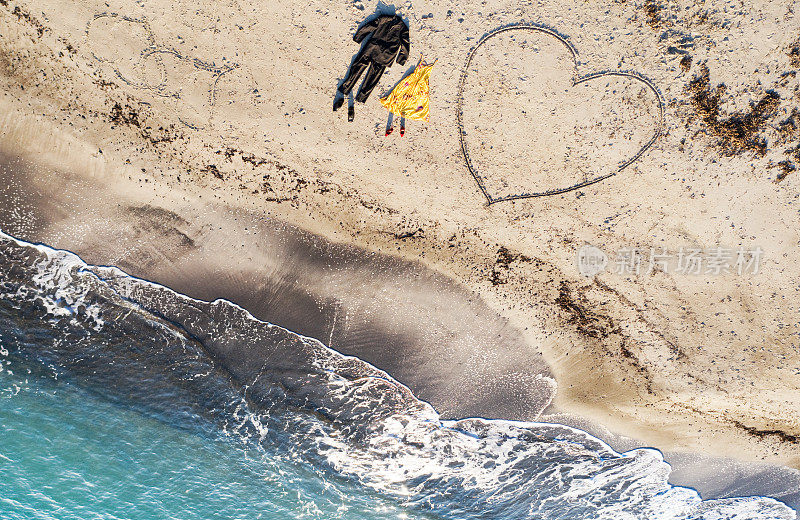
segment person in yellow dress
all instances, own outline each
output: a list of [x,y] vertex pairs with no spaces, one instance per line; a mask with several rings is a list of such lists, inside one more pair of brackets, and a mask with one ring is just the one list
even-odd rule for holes
[[[381,104],[393,114],[402,118],[425,121],[429,120],[430,91],[429,82],[431,70],[435,63],[427,64],[422,57],[414,71],[405,78],[385,97],[380,100]],[[404,123],[401,123],[401,136],[405,133]],[[386,135],[391,134],[391,126],[387,131]]]

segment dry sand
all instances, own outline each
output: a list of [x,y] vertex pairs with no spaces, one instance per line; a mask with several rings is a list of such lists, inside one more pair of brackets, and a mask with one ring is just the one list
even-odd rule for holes
[[[474,365],[484,354],[494,358],[485,372],[512,375],[486,402],[502,404],[503,415],[532,418],[527,399],[541,394],[542,355],[559,385],[551,410],[577,413],[662,450],[696,452],[800,467],[800,386],[797,174],[790,169],[800,158],[798,71],[798,2],[703,2],[541,2],[523,7],[517,2],[411,2],[396,5],[411,24],[412,55],[439,59],[433,72],[431,122],[409,124],[406,136],[383,137],[387,115],[374,95],[351,123],[330,110],[336,84],[357,48],[350,35],[376,5],[366,2],[244,2],[1,0],[0,5],[0,130],[4,150],[81,179],[81,203],[66,177],[38,180],[43,199],[32,202],[17,192],[3,211],[3,230],[77,251],[103,251],[87,261],[108,261],[138,273],[159,273],[178,290],[202,290],[188,278],[213,274],[245,296],[254,272],[230,270],[243,258],[258,266],[256,230],[214,225],[244,215],[277,218],[337,242],[420,262],[435,272],[436,289],[480,298],[448,310],[470,320],[475,312],[488,327],[476,342],[455,341],[424,369],[438,368],[443,382],[431,381],[422,398],[448,397],[454,415],[480,405],[478,393],[457,388],[469,375],[466,368],[443,371],[445,356]],[[455,111],[459,77],[468,51],[489,30],[520,21],[557,28],[578,51],[578,76],[600,71],[632,70],[651,78],[665,102],[665,133],[646,154],[617,176],[564,195],[488,205],[462,161]],[[546,36],[504,37],[487,44],[466,81],[465,128],[473,160],[499,194],[558,187],[565,180],[611,171],[654,131],[657,100],[635,82],[604,78],[570,89],[574,66]],[[587,280],[576,270],[577,249],[588,242],[611,254],[622,248],[763,248],[763,262],[758,275],[690,275],[659,271],[635,276],[606,272]],[[407,383],[420,359],[397,356],[395,367],[380,366]],[[205,270],[182,272],[175,262],[195,248]],[[335,298],[339,286],[319,279],[320,299]],[[406,70],[395,65],[379,87],[387,90]],[[107,187],[128,201],[112,213]],[[370,335],[366,334],[358,354],[370,360]],[[367,286],[348,305],[368,305]],[[417,324],[403,338],[411,346],[421,328]],[[438,317],[442,304],[433,300],[428,309]],[[484,305],[508,321],[496,321]],[[594,103],[580,104],[580,91]]]

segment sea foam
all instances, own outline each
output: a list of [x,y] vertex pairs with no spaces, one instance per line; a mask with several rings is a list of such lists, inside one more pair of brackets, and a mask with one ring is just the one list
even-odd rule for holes
[[131,277],[115,267],[89,266],[72,253],[27,243],[0,233],[0,338],[0,346],[13,356],[101,393],[107,397],[186,426],[198,421],[217,425],[220,431],[268,451],[361,484],[420,511],[458,520],[476,519],[713,520],[787,520],[796,518],[795,512],[778,501],[760,496],[703,501],[695,490],[668,484],[670,468],[656,449],[638,449],[619,454],[602,441],[578,429],[552,423],[530,423],[472,418],[445,422],[432,407],[386,373],[361,360],[338,353],[318,341],[259,320],[229,301],[202,302],[155,283]]

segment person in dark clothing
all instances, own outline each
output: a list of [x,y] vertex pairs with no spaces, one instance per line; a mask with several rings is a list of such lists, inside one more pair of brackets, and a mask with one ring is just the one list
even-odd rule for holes
[[361,75],[367,70],[365,78],[356,97],[357,102],[365,103],[386,69],[395,61],[401,66],[405,64],[410,51],[409,28],[399,16],[393,15],[381,15],[359,27],[352,39],[357,43],[361,43],[368,35],[370,38],[357,55],[346,76],[339,87],[337,92],[342,95],[334,102],[334,111],[341,107],[345,96],[351,92]]

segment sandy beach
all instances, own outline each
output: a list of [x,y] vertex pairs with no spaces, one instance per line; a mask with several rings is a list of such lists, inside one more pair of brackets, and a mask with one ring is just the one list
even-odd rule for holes
[[[696,453],[800,468],[800,385],[797,200],[798,86],[796,3],[693,4],[541,2],[532,7],[494,0],[469,6],[443,1],[396,4],[411,26],[411,58],[406,67],[393,66],[351,124],[331,107],[337,84],[357,49],[351,34],[377,7],[369,2],[274,2],[252,5],[237,2],[73,2],[0,0],[0,141],[3,151],[0,226],[8,234],[77,252],[88,262],[114,265],[198,298],[229,297],[260,317],[310,335],[383,368],[448,417],[475,415],[528,420],[564,411],[670,453]],[[571,87],[575,75],[625,70],[650,78],[663,100],[664,132],[638,160],[607,180],[559,195],[489,205],[464,163],[456,120],[457,88],[467,54],[482,36],[503,25],[523,22],[555,28],[578,52],[576,61],[550,35],[521,33],[496,37],[476,56],[464,90],[464,126],[473,162],[497,196],[566,186],[615,170],[658,130],[658,98],[635,80],[606,76]],[[664,269],[616,272],[616,252],[633,249],[677,254],[684,249],[763,250],[758,272],[682,273]],[[434,60],[430,122],[409,122],[406,136],[383,137],[388,113],[377,101],[422,55]],[[588,278],[577,269],[578,250],[589,243],[609,256],[607,270]]]
[[[620,452],[642,447],[648,443],[613,431],[580,415],[558,411],[552,403],[557,387],[540,353],[531,349],[509,322],[486,307],[479,297],[419,264],[333,242],[256,213],[238,211],[185,196],[172,200],[168,210],[153,205],[164,203],[164,194],[130,184],[118,190],[118,182],[94,179],[45,166],[19,156],[0,154],[0,171],[9,182],[0,194],[7,203],[3,219],[17,235],[44,242],[71,244],[75,251],[97,264],[123,266],[128,273],[175,288],[192,297],[210,301],[220,297],[238,303],[264,321],[285,324],[290,329],[324,341],[341,352],[363,358],[396,374],[419,396],[433,404],[446,418],[485,417],[552,422],[576,427],[604,440]],[[663,455],[672,467],[670,483],[695,488],[706,498],[758,495],[775,497],[794,508],[800,507],[800,472],[775,464],[749,462],[693,452],[667,450]],[[244,251],[231,257],[230,251],[239,249]],[[58,183],[60,192],[48,190]],[[13,228],[19,221],[30,225]]]

